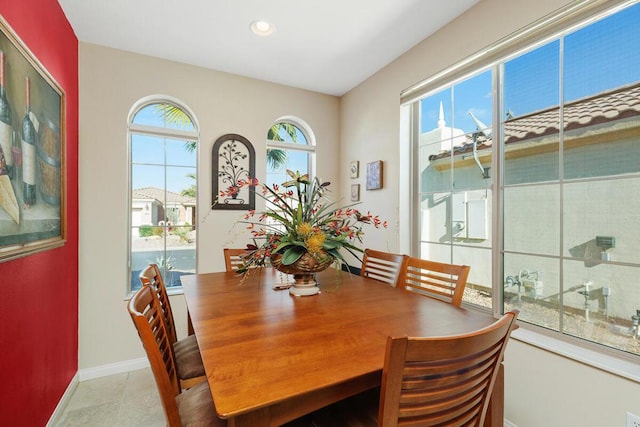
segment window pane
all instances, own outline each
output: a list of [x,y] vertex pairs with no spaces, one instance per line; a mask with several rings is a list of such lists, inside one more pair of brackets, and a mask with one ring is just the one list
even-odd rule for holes
[[167,103],[154,103],[143,108],[134,116],[133,123],[143,125],[164,128],[179,129],[177,130],[192,131],[195,129],[190,117],[182,110],[178,107]]
[[635,354],[640,356],[640,341],[635,339],[632,320],[632,316],[637,315],[638,305],[640,298],[640,288],[636,285],[640,272],[638,267],[618,266],[610,264],[603,264],[596,266],[576,261],[566,261],[564,265],[564,281],[568,290],[564,295],[563,317],[564,333],[592,341]]
[[[640,264],[640,226],[640,196],[640,177],[624,179],[566,184],[564,191],[564,252],[566,256],[583,259],[585,263],[592,267],[597,267],[605,260]],[[613,242],[603,241],[602,237],[610,238]],[[608,249],[597,245],[612,246]],[[596,237],[601,236],[600,242]],[[639,275],[634,282],[638,282]]]
[[594,23],[567,36],[564,43],[564,78],[565,101],[568,102],[614,89],[640,80],[640,19],[640,5],[635,5],[607,18]]
[[444,155],[440,155],[441,149],[441,142],[436,142],[429,144],[421,144],[419,154],[419,163],[420,177],[419,184],[421,193],[440,191],[449,191],[452,186],[451,178],[452,162],[450,155],[443,151]]
[[[492,118],[492,72],[489,70],[478,75],[467,79],[457,84],[453,88],[453,118],[451,126],[468,134],[478,131],[483,133],[485,137],[489,138],[491,134]],[[471,142],[467,139],[467,143]]]
[[286,158],[283,163],[280,163],[275,166],[269,163],[267,165],[267,185],[280,184],[289,180],[290,179],[286,172],[287,170],[298,171],[302,174],[309,172],[310,153],[305,151],[287,150],[283,150],[275,149],[286,153]]
[[196,167],[196,146],[194,141],[188,141],[165,138],[166,147],[167,165],[189,166]]
[[527,115],[539,111],[558,106],[560,102],[560,66],[560,42],[556,40],[525,54],[519,56],[509,61],[504,64],[504,115],[505,119]]
[[195,196],[196,172],[196,168],[192,167],[166,167],[166,186],[167,190],[175,194],[180,195],[184,193],[194,198]]
[[139,274],[149,263],[157,263],[160,265],[164,251],[164,238],[165,228],[161,226],[153,226],[149,225],[143,221],[140,226],[134,226],[131,230],[131,290],[134,291],[140,288]]
[[486,128],[480,131],[465,135],[465,139],[469,142],[455,154],[454,161],[453,189],[457,190],[486,188],[490,188],[492,184],[491,175],[492,153],[491,147],[492,143],[491,136],[491,128]]
[[137,134],[131,134],[131,158],[133,163],[138,163],[155,164],[159,165],[164,164],[165,154],[163,138],[152,136]]
[[504,247],[505,251],[532,253],[558,256],[560,248],[560,187],[556,185],[546,185],[544,186],[532,186],[509,188],[504,188]]
[[504,127],[504,145],[505,149],[504,174],[505,185],[551,181],[559,180],[559,127],[560,120],[559,109],[554,109],[545,112],[505,122]]
[[269,129],[267,136],[267,140],[273,141],[307,145],[308,143],[306,136],[295,124],[285,122],[275,124],[272,128]]
[[154,188],[163,192],[165,180],[165,172],[163,166],[155,165],[132,165],[132,188],[135,196],[136,190],[147,188]]
[[[451,220],[452,198],[451,193],[428,193],[422,194],[421,211],[421,241],[426,242],[451,242],[452,228]],[[424,252],[421,256],[425,259],[432,259],[426,258]],[[453,226],[457,228],[457,224]]]
[[566,179],[619,175],[640,172],[640,117],[637,107],[640,87],[633,87],[607,93],[603,95],[565,106],[564,171]]
[[451,263],[451,245],[447,244],[443,244],[422,242],[420,246],[420,251],[419,258],[444,263]]
[[196,269],[195,260],[195,231],[189,226],[181,226],[179,227],[173,227],[168,231],[167,258],[167,269],[168,273],[167,286],[181,286],[180,278],[182,275],[195,273]]
[[557,258],[547,258],[516,254],[504,254],[504,311],[520,309],[518,320],[558,331],[560,326],[559,302],[564,294],[560,292],[559,262]]
[[453,263],[460,265],[467,265],[471,266],[463,298],[463,302],[487,308],[491,308],[492,282],[492,264],[491,260],[492,254],[490,248],[473,248],[453,245]]

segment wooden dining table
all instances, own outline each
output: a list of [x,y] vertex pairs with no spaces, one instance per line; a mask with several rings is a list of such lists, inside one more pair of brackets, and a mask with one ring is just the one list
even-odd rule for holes
[[[470,332],[490,324],[495,320],[490,314],[455,307],[450,304],[394,288],[381,282],[331,268],[317,275],[321,294],[296,298],[287,291],[273,288],[287,282],[287,276],[271,268],[258,268],[244,277],[232,272],[211,273],[182,276],[184,294],[204,364],[207,378],[218,415],[228,421],[228,426],[277,426],[332,403],[380,385],[387,336],[438,336]],[[503,426],[504,381],[502,369],[494,390],[485,426]]]

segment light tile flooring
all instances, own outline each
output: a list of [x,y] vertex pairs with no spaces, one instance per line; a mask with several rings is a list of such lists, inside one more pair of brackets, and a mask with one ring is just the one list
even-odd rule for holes
[[162,427],[167,425],[151,369],[147,368],[126,373],[80,382],[69,401],[67,406],[55,426],[60,427],[84,427],[88,426],[97,427],[134,427],[138,426],[153,427]]

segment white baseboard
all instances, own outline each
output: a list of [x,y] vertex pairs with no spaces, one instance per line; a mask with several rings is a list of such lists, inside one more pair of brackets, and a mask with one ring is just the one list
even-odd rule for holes
[[504,419],[504,427],[517,427],[517,425],[511,422],[506,419]]
[[81,369],[79,372],[79,381],[84,381],[93,379],[142,369],[150,366],[147,357],[141,357],[143,358],[134,359],[85,369]]
[[57,424],[59,418],[62,414],[73,394],[78,385],[79,381],[79,376],[77,372],[70,382],[62,397],[58,403],[55,409],[46,425],[47,427],[51,427]]

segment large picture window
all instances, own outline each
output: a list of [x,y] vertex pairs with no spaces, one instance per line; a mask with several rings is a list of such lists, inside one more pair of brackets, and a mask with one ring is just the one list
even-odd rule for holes
[[571,340],[633,357],[640,356],[640,286],[640,171],[640,26],[640,4],[608,11],[516,52],[504,51],[502,58],[467,71],[462,78],[458,68],[448,84],[445,77],[411,104],[417,118],[412,124],[420,136],[414,141],[417,173],[413,178],[418,194],[412,209],[420,240],[411,244],[421,258],[472,266],[464,299],[466,305],[498,312],[520,309],[520,321]]
[[197,130],[190,115],[178,103],[163,101],[145,102],[134,111],[129,126],[130,148],[130,221],[129,234],[130,248],[129,252],[130,292],[140,287],[138,273],[150,263],[156,263],[160,268],[167,287],[180,287],[180,275],[195,273],[196,265],[197,138]]

